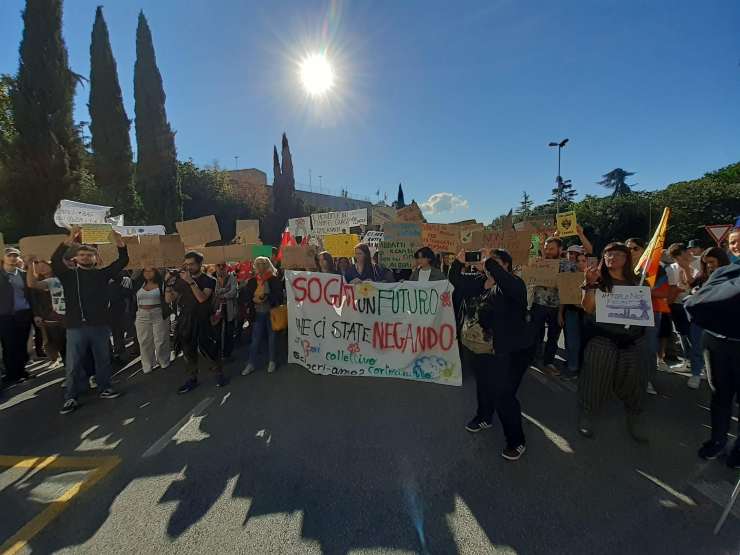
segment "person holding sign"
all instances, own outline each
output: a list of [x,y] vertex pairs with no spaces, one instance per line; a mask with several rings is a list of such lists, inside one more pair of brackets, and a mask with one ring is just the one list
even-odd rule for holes
[[156,362],[162,370],[170,365],[170,352],[169,319],[171,311],[164,298],[164,282],[161,274],[158,269],[151,267],[146,267],[131,280],[136,302],[135,328],[141,356],[142,370],[145,374],[151,372]]
[[261,344],[267,342],[269,359],[267,373],[273,373],[277,370],[276,333],[272,327],[271,310],[283,303],[283,283],[277,276],[277,271],[268,257],[259,257],[254,260],[255,276],[248,281],[245,287],[245,294],[247,301],[247,317],[253,328],[248,362],[241,374],[245,376],[254,372]]
[[478,407],[475,416],[465,427],[467,431],[475,433],[491,427],[493,415],[497,413],[506,437],[506,445],[501,456],[510,461],[518,460],[525,451],[525,438],[521,421],[521,408],[516,394],[529,361],[525,355],[531,345],[531,338],[526,321],[527,293],[525,283],[512,272],[512,257],[506,250],[496,249],[483,261],[474,264],[482,271],[476,274],[462,272],[466,264],[465,252],[460,252],[450,268],[449,279],[464,299],[463,303],[464,321],[461,335],[462,343],[470,352],[476,379]]
[[597,322],[595,318],[596,306],[596,293],[601,292],[611,292],[614,285],[636,285],[629,249],[624,243],[612,242],[604,248],[602,260],[597,267],[591,266],[585,272],[582,300],[582,305],[586,314],[586,324],[590,338],[586,346],[583,365],[578,379],[578,399],[579,411],[578,430],[581,435],[590,438],[594,436],[592,418],[612,392],[624,403],[627,416],[627,428],[632,438],[639,442],[647,442],[646,437],[639,431],[638,420],[642,410],[648,375],[648,366],[644,358],[645,348],[644,327],[610,323]]
[[94,361],[96,382],[100,391],[99,398],[104,399],[113,399],[121,395],[111,387],[110,331],[109,322],[107,290],[108,282],[122,271],[129,262],[127,249],[122,237],[116,232],[111,233],[118,250],[118,258],[108,266],[101,269],[97,268],[97,249],[87,245],[79,245],[74,256],[74,268],[68,267],[64,259],[67,249],[80,239],[81,232],[79,226],[72,226],[68,238],[57,247],[51,258],[53,272],[60,281],[64,290],[66,314],[66,331],[67,347],[65,400],[59,414],[67,414],[77,409],[78,379],[77,374],[82,372],[84,361],[88,351],[92,352]]
[[[42,330],[44,341],[44,348],[49,358],[50,364],[49,369],[55,369],[63,366],[63,362],[66,355],[66,332],[64,324],[64,316],[66,311],[63,288],[58,278],[53,275],[50,262],[37,260],[37,256],[31,255],[28,260],[27,284],[32,293],[32,305],[34,313],[34,319]],[[61,360],[57,359],[61,356]]]

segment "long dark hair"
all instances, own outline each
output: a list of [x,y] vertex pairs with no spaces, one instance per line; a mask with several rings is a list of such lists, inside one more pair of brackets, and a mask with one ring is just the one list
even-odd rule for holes
[[694,281],[694,286],[702,284],[708,280],[709,276],[705,259],[707,257],[712,257],[718,260],[719,267],[730,265],[729,257],[724,249],[717,247],[710,247],[703,252],[700,259],[701,269],[701,275]]
[[[371,267],[373,264],[373,259],[368,245],[364,243],[358,243],[355,247],[355,249],[360,249],[363,253],[365,257],[364,263],[366,267]],[[355,261],[355,265],[356,263],[358,261]]]
[[[144,271],[148,268],[143,268],[138,270],[136,274],[132,277],[132,281],[138,284],[140,283],[139,287],[143,286],[147,281],[144,276]],[[153,282],[157,284],[158,286],[162,286],[164,280],[162,274],[158,268],[152,267],[147,267],[152,269],[154,272]]]
[[628,285],[635,285],[637,280],[632,269],[631,254],[629,249],[624,243],[618,242],[611,242],[604,247],[602,254],[602,258],[599,265],[600,278],[598,284],[600,289],[604,291],[611,292],[614,285],[614,281],[605,262],[604,257],[607,252],[614,251],[623,252],[626,256],[625,264],[622,270],[624,279]]
[[321,270],[320,259],[323,258],[326,260],[329,266],[329,273],[336,273],[337,271],[336,265],[333,256],[327,251],[321,251],[317,256],[317,265],[320,272]]

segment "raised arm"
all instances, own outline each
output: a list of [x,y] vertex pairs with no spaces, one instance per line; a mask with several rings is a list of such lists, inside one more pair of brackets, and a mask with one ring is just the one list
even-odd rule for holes
[[527,293],[526,286],[522,280],[499,264],[497,263],[491,267],[491,274],[495,281],[497,286],[504,296],[508,297],[513,302],[526,305],[527,301]]
[[576,230],[583,247],[587,254],[593,254],[593,245],[586,236],[581,225],[577,224]]
[[[476,276],[466,275],[462,273],[465,264],[459,260],[460,254],[452,264],[448,273],[448,279],[459,293],[464,297],[469,297],[482,294],[484,290],[483,284],[484,280]],[[463,257],[465,253],[461,253]]]
[[112,230],[111,235],[118,249],[118,259],[102,270],[102,271],[108,280],[120,274],[121,271],[125,268],[129,261],[129,258],[126,245],[123,240],[120,234]]
[[582,300],[581,305],[585,312],[591,314],[595,312],[596,305],[595,300],[595,295],[598,288],[597,284],[600,278],[598,267],[594,266],[586,269],[584,273],[584,279],[586,284],[582,291]]
[[52,255],[51,262],[52,268],[56,276],[61,278],[61,276],[71,271],[64,262],[64,255],[69,248],[77,241],[81,233],[79,226],[72,226],[68,236],[57,248]]
[[37,257],[33,255],[27,259],[29,267],[26,273],[26,279],[28,288],[32,289],[41,290],[48,290],[48,284],[42,281],[38,281],[38,277],[36,274],[36,267]]

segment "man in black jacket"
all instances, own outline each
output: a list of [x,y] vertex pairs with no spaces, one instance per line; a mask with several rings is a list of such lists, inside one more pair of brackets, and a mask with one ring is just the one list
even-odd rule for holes
[[26,272],[18,268],[20,251],[13,248],[5,249],[0,276],[0,336],[7,383],[14,383],[29,377],[24,367],[28,361],[27,343],[32,321],[30,294],[26,284]]
[[106,293],[108,281],[119,274],[129,261],[126,247],[120,235],[113,231],[112,236],[118,248],[118,259],[106,268],[97,269],[97,252],[94,247],[83,245],[78,246],[74,258],[75,266],[71,270],[63,260],[66,251],[79,239],[80,231],[79,227],[73,226],[68,239],[58,247],[52,256],[52,268],[64,287],[66,308],[67,348],[65,401],[60,413],[65,414],[72,412],[79,406],[77,399],[76,375],[82,371],[82,362],[88,349],[92,351],[95,367],[97,384],[100,391],[100,399],[114,399],[120,394],[111,388],[110,331],[108,323],[108,297]]

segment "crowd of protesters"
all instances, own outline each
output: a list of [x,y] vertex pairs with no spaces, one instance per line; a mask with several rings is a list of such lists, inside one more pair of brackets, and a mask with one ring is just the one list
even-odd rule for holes
[[[507,445],[501,455],[512,461],[521,457],[526,447],[517,392],[525,372],[531,364],[554,379],[578,380],[578,432],[589,439],[596,436],[594,421],[602,404],[613,394],[625,404],[627,432],[638,442],[647,441],[642,422],[645,394],[656,394],[655,377],[659,370],[689,369],[688,388],[697,389],[705,376],[711,388],[711,436],[697,454],[711,460],[725,452],[734,403],[740,400],[740,327],[736,322],[740,309],[740,228],[729,233],[727,250],[718,247],[704,248],[696,242],[670,244],[650,285],[655,326],[626,326],[595,321],[595,294],[617,286],[643,283],[635,268],[647,245],[641,237],[608,244],[596,258],[591,244],[579,226],[579,243],[565,248],[561,238],[553,236],[544,241],[541,257],[559,261],[559,272],[578,272],[584,276],[581,304],[561,304],[557,287],[526,287],[506,249],[484,250],[469,259],[465,251],[446,261],[426,246],[417,250],[415,269],[400,272],[383,267],[366,243],[357,244],[352,259],[321,252],[316,260],[319,271],[341,275],[347,283],[450,280],[453,286],[463,360],[476,377],[477,411],[465,427],[472,434],[490,428],[495,414],[501,422]],[[187,378],[177,391],[183,395],[198,387],[202,369],[212,372],[217,388],[228,384],[223,362],[230,360],[235,343],[246,331],[251,340],[242,376],[257,370],[264,347],[268,374],[277,370],[280,360],[273,312],[285,303],[284,277],[276,257],[259,257],[247,266],[219,264],[207,268],[199,251],[187,252],[179,269],[144,268],[129,274],[127,249],[120,236],[114,234],[119,257],[103,267],[94,247],[79,243],[79,228],[74,228],[48,261],[31,258],[22,262],[18,249],[6,248],[0,273],[0,331],[5,385],[29,379],[27,368],[32,336],[37,357],[49,358],[50,368],[66,367],[62,415],[77,410],[81,393],[92,386],[102,400],[119,397],[111,382],[112,360],[125,358],[129,342],[132,355],[140,354],[143,373],[166,368],[182,352]],[[740,442],[728,454],[728,465],[740,469]],[[560,336],[564,335],[565,357],[558,357]]]

